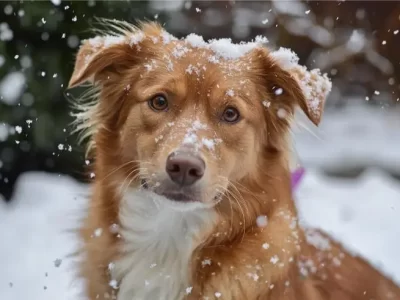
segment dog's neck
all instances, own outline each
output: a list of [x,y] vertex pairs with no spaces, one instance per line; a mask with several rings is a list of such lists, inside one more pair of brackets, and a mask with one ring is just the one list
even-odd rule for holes
[[[281,174],[273,179],[265,180],[265,185],[260,187],[258,183],[244,180],[235,188],[241,193],[241,198],[224,198],[216,208],[198,208],[187,211],[178,210],[171,206],[171,202],[164,198],[155,196],[153,193],[134,189],[125,192],[120,202],[119,219],[122,231],[121,258],[114,262],[112,273],[114,279],[120,282],[118,300],[149,299],[182,299],[193,287],[193,277],[196,276],[196,281],[207,280],[203,270],[213,270],[214,264],[209,257],[218,257],[215,246],[233,246],[246,236],[254,234],[260,230],[269,230],[268,226],[264,229],[258,228],[256,220],[258,216],[265,217],[271,225],[277,222],[279,214],[285,214],[293,224],[296,215],[290,193],[290,173],[283,170]],[[274,247],[286,247],[285,242],[286,236],[278,235],[273,237],[274,241]],[[281,234],[285,229],[283,225],[279,225]],[[221,256],[221,261],[230,258]],[[288,234],[293,230],[287,227]]]
[[[286,273],[294,262],[303,239],[303,234],[298,226],[297,213],[292,196],[290,173],[288,169],[278,166],[270,173],[275,175],[258,179],[262,181],[252,180],[244,180],[237,186],[243,198],[231,199],[221,202],[221,206],[218,210],[218,222],[209,239],[202,246],[197,248],[192,257],[192,263],[195,267],[192,272],[192,280],[195,291],[201,291],[203,286],[209,286],[211,281],[220,274],[227,276],[242,276],[240,274],[259,276],[263,282],[274,282]],[[263,225],[257,222],[258,217],[264,218],[268,221]],[[204,266],[204,261],[207,261],[212,258],[208,265]],[[262,269],[257,269],[257,265],[262,265]],[[251,269],[245,270],[247,265]],[[276,268],[274,264],[276,260]]]
[[121,202],[119,218],[121,225],[122,248],[120,249],[122,258],[114,262],[112,275],[120,283],[118,296],[118,300],[149,299],[159,299],[163,300],[182,299],[186,293],[190,293],[190,262],[193,251],[204,239],[205,235],[210,234],[211,229],[216,221],[216,214],[213,209],[199,208],[183,211],[173,205],[171,201],[147,191],[140,191],[136,189],[126,192]]

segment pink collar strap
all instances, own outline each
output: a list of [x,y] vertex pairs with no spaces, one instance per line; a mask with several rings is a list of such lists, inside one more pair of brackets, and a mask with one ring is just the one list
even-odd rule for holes
[[295,189],[299,184],[305,172],[305,169],[302,167],[300,167],[291,172],[291,181],[292,189],[295,190]]

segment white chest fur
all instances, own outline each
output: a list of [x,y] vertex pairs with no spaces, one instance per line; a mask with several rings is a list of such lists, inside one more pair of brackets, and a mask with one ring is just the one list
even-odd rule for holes
[[215,212],[211,209],[199,207],[192,207],[196,204],[175,204],[164,198],[149,192],[136,190],[126,193],[120,207],[121,234],[123,242],[122,249],[123,257],[114,263],[112,275],[119,283],[118,300],[178,300],[183,298],[185,294],[190,292],[190,260],[194,249],[201,241],[202,236],[212,225],[216,217]]

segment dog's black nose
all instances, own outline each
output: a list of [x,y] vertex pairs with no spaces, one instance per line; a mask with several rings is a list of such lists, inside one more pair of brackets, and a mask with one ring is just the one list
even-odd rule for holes
[[184,152],[180,153],[176,152],[168,155],[166,166],[166,170],[172,181],[181,186],[190,186],[203,177],[205,169],[205,162],[199,156],[190,154]]

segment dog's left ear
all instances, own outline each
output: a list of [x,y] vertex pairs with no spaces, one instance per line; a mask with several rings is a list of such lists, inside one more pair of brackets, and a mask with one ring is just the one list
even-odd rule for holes
[[264,63],[264,67],[267,68],[268,80],[280,88],[292,98],[300,107],[307,116],[315,125],[319,125],[324,108],[326,99],[331,89],[332,85],[330,80],[326,74],[321,74],[319,69],[309,70],[304,66],[298,64],[299,59],[295,53],[285,48],[281,48],[273,53],[263,48]]

